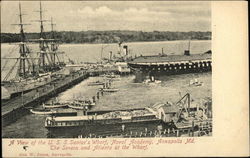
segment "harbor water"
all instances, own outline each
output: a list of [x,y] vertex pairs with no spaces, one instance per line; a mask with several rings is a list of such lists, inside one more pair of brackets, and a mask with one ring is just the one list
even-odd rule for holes
[[[109,110],[138,108],[151,106],[159,102],[177,102],[180,97],[187,93],[191,93],[192,103],[197,104],[203,102],[205,98],[212,98],[212,85],[211,80],[212,72],[207,73],[201,73],[189,74],[166,76],[162,76],[158,79],[163,82],[150,84],[142,83],[134,83],[134,75],[124,76],[119,80],[112,82],[111,87],[117,88],[120,90],[114,93],[104,94],[97,102],[96,106],[94,106],[92,110]],[[2,137],[7,138],[44,138],[48,137],[48,132],[44,125],[46,116],[32,114],[28,114],[17,121],[7,126],[2,129]],[[79,62],[95,62],[99,60],[101,55],[101,50],[103,50],[102,55],[104,57],[108,57],[108,52],[112,51],[116,53],[118,48],[117,44],[66,44],[60,46],[60,49],[64,51],[68,57]],[[161,53],[163,48],[164,54],[182,54],[188,45],[188,41],[169,41],[165,42],[147,42],[127,43],[131,54],[134,55],[153,55]],[[97,91],[102,86],[88,86],[87,83],[95,81],[102,81],[103,77],[91,77],[78,84],[55,97],[60,101],[72,100],[77,98],[82,99],[91,98],[96,95]],[[196,54],[204,52],[211,49],[211,41],[191,41],[191,52]],[[189,82],[194,79],[197,79],[204,84],[201,86],[190,86]],[[7,55],[4,53],[14,45],[2,44],[2,57]],[[54,98],[47,101],[50,102],[56,98]]]

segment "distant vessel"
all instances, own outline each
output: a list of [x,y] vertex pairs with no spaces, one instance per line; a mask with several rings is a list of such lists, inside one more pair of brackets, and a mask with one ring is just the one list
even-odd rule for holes
[[86,85],[90,86],[103,85],[106,83],[99,81],[95,81],[97,82],[91,82]]
[[[56,79],[57,73],[65,67],[65,63],[60,61],[58,54],[62,54],[64,52],[58,52],[58,44],[55,39],[46,39],[43,28],[43,23],[44,21],[42,15],[42,6],[40,1],[40,19],[39,21],[41,26],[40,39],[36,40],[31,40],[39,43],[40,52],[38,52],[39,56],[37,57],[32,57],[31,53],[33,53],[27,45],[28,40],[25,35],[24,31],[23,26],[28,24],[24,24],[22,18],[21,5],[19,2],[19,11],[20,23],[15,25],[20,25],[20,43],[18,43],[19,47],[19,52],[20,56],[17,58],[0,58],[3,59],[16,59],[16,61],[1,83],[1,88],[5,93],[5,95],[2,94],[2,99],[8,99],[18,95],[21,93],[25,93],[31,90],[39,87],[49,83]],[[10,75],[17,66],[18,65],[17,73],[14,79],[9,79]],[[52,34],[52,38],[54,38],[53,27],[53,23],[51,18]],[[8,61],[6,60],[4,64],[2,69],[4,69]]]
[[210,50],[200,54],[191,54],[190,51],[190,40],[189,43],[188,50],[184,50],[184,54],[182,55],[169,55],[164,53],[163,51],[158,55],[142,56],[142,55],[137,57],[130,61],[128,61],[128,65],[131,69],[133,73],[135,73],[136,78],[135,81],[138,82],[142,82],[148,75],[150,79],[152,77],[156,78],[162,75],[187,74],[186,73],[208,72],[212,71],[212,51]]

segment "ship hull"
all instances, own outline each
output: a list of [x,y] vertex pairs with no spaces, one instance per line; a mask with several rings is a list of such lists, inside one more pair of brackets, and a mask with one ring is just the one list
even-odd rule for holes
[[46,135],[50,138],[75,138],[81,135],[83,137],[90,137],[91,135],[94,137],[104,137],[113,135],[126,134],[136,133],[139,135],[141,132],[150,131],[156,130],[159,125],[161,125],[161,120],[142,120],[144,121],[128,122],[122,122],[109,124],[95,123],[91,122],[83,125],[78,126],[50,127],[46,127],[48,131],[48,135]]
[[39,79],[30,81],[12,82],[2,83],[1,87],[4,87],[8,92],[10,96],[9,99],[13,98],[17,96],[21,95],[21,93],[25,93],[29,92],[34,89],[38,88],[44,85],[48,84],[56,79],[52,78],[50,78],[44,79],[46,78],[41,78]]

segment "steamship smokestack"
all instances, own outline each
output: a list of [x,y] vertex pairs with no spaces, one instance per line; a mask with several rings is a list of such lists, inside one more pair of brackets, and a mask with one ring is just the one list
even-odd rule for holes
[[184,51],[184,55],[185,55],[189,56],[190,54],[190,39],[189,41],[188,48],[189,49]]
[[123,48],[124,53],[127,57],[128,53],[128,47],[129,46],[125,45],[124,44]]
[[190,51],[189,50],[185,50],[184,52],[184,56],[185,55],[189,56],[190,55]]

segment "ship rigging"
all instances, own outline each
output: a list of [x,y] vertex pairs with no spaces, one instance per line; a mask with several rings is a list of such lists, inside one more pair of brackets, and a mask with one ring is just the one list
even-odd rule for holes
[[[53,39],[55,38],[53,26],[55,25],[51,17],[51,35],[52,39],[47,39],[44,31],[43,22],[47,21],[49,20],[43,20],[43,15],[42,4],[40,1],[40,9],[39,11],[40,19],[35,21],[40,22],[40,39],[34,39],[30,40],[25,36],[24,29],[24,25],[30,25],[23,23],[23,16],[22,12],[21,3],[19,3],[19,24],[14,24],[20,26],[20,42],[18,43],[19,49],[19,57],[15,58],[11,57],[3,58],[0,59],[6,59],[6,60],[1,69],[5,69],[5,67],[9,59],[14,59],[16,60],[13,66],[9,70],[5,77],[3,79],[1,83],[1,89],[10,95],[5,98],[2,94],[2,99],[7,99],[11,98],[11,97],[20,95],[20,93],[27,92],[31,90],[47,84],[56,79],[55,77],[57,73],[56,72],[63,69],[66,64],[59,58],[59,54],[64,54],[64,52],[57,51],[59,46],[57,40]],[[36,57],[33,51],[28,47],[27,43],[39,43],[39,51]],[[17,72],[15,76],[11,79],[11,75],[14,71],[17,66]]]

